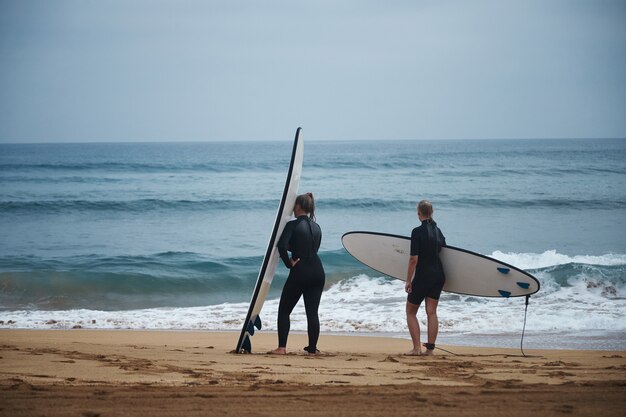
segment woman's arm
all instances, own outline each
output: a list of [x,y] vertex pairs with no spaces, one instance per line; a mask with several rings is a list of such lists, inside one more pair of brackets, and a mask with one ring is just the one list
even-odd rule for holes
[[285,227],[277,243],[277,247],[280,256],[286,267],[290,269],[294,264],[291,259],[288,253],[289,245],[290,240],[293,233],[293,222],[288,222]]
[[416,268],[418,261],[418,257],[417,255],[415,256],[410,256],[409,259],[407,271],[407,276],[405,284],[405,292],[410,293],[412,289],[412,280],[414,276]]

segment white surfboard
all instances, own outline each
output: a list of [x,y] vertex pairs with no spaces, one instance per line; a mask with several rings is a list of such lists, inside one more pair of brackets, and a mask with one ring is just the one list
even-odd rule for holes
[[254,333],[255,329],[261,329],[261,320],[259,315],[270,288],[277,266],[279,259],[277,243],[287,222],[291,220],[302,170],[304,145],[301,133],[302,129],[298,128],[295,136],[290,164],[285,185],[268,245],[259,273],[253,293],[248,311],[235,351],[238,353],[251,352],[251,345],[250,338]]
[[[443,246],[440,255],[446,279],[443,290],[450,292],[467,295],[491,297],[515,297],[531,295],[539,291],[540,285],[538,280],[529,273],[508,264],[486,256],[466,250],[450,246]],[[342,235],[342,244],[349,253],[358,260],[373,269],[391,277],[405,281],[410,253],[410,237],[371,232],[350,232]]]

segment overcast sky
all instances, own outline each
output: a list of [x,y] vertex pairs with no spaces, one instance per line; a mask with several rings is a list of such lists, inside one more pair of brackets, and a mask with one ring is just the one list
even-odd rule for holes
[[240,0],[112,0],[0,0],[0,142],[150,141],[291,139],[296,127],[303,126],[307,139],[409,139],[626,137],[626,1],[592,0],[377,1],[363,0]]

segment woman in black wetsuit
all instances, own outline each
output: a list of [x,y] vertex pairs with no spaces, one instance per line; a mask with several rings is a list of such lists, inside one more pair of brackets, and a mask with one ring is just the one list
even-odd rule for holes
[[[411,247],[405,289],[408,294],[406,306],[407,323],[413,344],[413,349],[405,355],[432,355],[434,350],[438,331],[437,307],[441,292],[445,282],[445,277],[439,254],[441,248],[445,243],[445,238],[432,217],[433,209],[431,203],[425,199],[418,203],[418,215],[421,225],[413,229],[411,236]],[[422,353],[420,342],[420,327],[417,318],[417,312],[420,305],[425,298],[428,329],[428,343],[424,344],[426,351]]]
[[[318,354],[317,345],[320,329],[318,310],[321,297],[325,282],[325,273],[320,259],[317,254],[321,241],[322,234],[320,226],[316,223],[314,214],[315,206],[312,193],[308,193],[297,196],[294,209],[295,220],[288,222],[277,244],[278,251],[286,267],[291,270],[284,286],[279,305],[278,314],[278,348],[270,352],[274,354],[286,354],[287,339],[290,328],[290,314],[302,295],[303,295],[307,320],[309,343],[305,350],[310,354]],[[287,252],[291,252],[291,258]]]

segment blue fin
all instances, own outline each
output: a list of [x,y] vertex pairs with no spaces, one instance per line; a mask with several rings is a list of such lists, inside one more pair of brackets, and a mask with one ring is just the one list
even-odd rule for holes
[[259,330],[261,330],[262,326],[262,322],[261,321],[260,316],[257,315],[257,316],[254,322],[254,326]]
[[509,298],[511,294],[511,292],[502,290],[498,290],[498,292],[499,292],[501,296]]
[[244,340],[242,344],[242,352],[240,353],[251,353],[251,344],[250,339],[248,335],[246,335]]
[[497,270],[503,274],[507,274],[511,271],[510,270],[509,268],[502,267],[498,267]]
[[250,336],[254,335],[255,330],[254,325],[251,321],[248,323],[247,330],[247,331]]
[[521,282],[517,282],[517,285],[522,288],[525,289],[529,289],[530,285],[529,283]]

